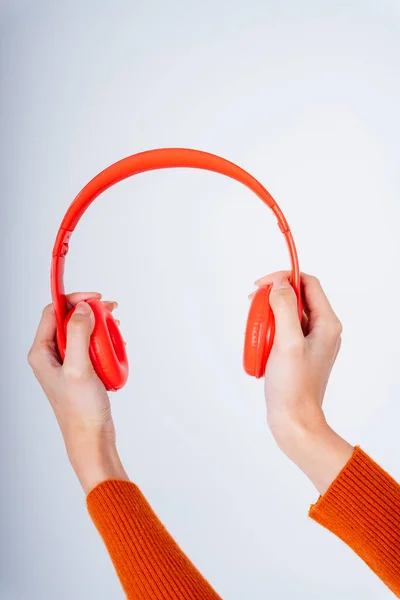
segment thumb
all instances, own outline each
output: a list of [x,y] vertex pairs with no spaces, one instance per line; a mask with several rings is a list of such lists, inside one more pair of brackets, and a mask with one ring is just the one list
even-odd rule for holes
[[66,336],[67,340],[64,364],[68,367],[73,367],[74,372],[83,372],[89,368],[93,369],[89,354],[89,349],[90,337],[93,331],[95,322],[93,312],[90,306],[87,302],[79,302],[76,306],[67,326]]
[[270,294],[270,303],[275,319],[275,335],[274,342],[284,347],[291,346],[296,343],[303,341],[304,337],[298,315],[297,297],[287,277],[280,275],[274,279],[272,288]]

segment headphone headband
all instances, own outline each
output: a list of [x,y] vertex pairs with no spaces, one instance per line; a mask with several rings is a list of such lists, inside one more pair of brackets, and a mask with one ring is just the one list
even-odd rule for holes
[[93,178],[81,191],[76,197],[68,209],[63,219],[58,232],[53,249],[51,271],[51,289],[53,304],[57,322],[57,339],[59,348],[63,356],[66,343],[64,328],[64,320],[68,311],[63,280],[65,258],[68,251],[71,235],[83,214],[93,201],[103,192],[116,183],[131,176],[148,171],[169,168],[193,168],[211,171],[227,176],[243,184],[251,190],[272,210],[276,217],[281,231],[285,236],[290,256],[292,272],[292,284],[300,304],[300,271],[297,253],[293,238],[287,222],[277,203],[269,193],[252,175],[233,163],[216,155],[194,149],[167,148],[151,150],[129,156],[109,166]]

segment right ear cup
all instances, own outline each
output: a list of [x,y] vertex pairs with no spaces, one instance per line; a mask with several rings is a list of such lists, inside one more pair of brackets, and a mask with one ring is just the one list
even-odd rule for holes
[[[125,344],[118,326],[109,310],[100,300],[94,299],[90,299],[86,301],[91,307],[95,318],[95,324],[90,341],[89,352],[92,364],[98,376],[104,384],[107,390],[111,391],[115,391],[123,387],[127,380],[129,370]],[[71,309],[65,320],[65,331],[66,331],[68,323],[75,309]]]
[[269,298],[272,286],[269,285],[258,288],[253,297],[250,307],[247,322],[245,337],[243,360],[243,365],[246,373],[257,378],[261,378],[264,375],[267,362],[272,348],[275,332],[275,321],[269,302]]

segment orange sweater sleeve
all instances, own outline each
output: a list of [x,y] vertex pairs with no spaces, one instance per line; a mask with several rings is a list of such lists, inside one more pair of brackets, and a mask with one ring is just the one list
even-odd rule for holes
[[[88,510],[107,547],[128,599],[143,600],[222,600],[192,564],[161,523],[136,485],[127,481],[108,480],[98,485],[87,497]],[[351,458],[327,491],[310,509],[309,516],[338,536],[358,554],[395,594],[400,598],[400,486],[380,467],[357,446]]]
[[106,545],[128,599],[143,600],[222,600],[189,560],[159,520],[138,487],[132,481],[108,480],[95,487],[87,496],[87,506],[91,517]]
[[357,446],[351,458],[325,493],[310,509],[309,514],[311,518],[329,530],[351,547],[396,595],[400,599],[400,485]]

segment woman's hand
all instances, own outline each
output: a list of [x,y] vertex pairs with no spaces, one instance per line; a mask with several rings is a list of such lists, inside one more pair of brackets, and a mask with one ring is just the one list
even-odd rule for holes
[[342,327],[327,298],[318,280],[310,275],[302,274],[302,289],[305,309],[304,322],[300,324],[297,311],[297,298],[288,280],[289,272],[280,272],[258,279],[256,286],[273,284],[270,296],[270,303],[274,314],[276,330],[273,347],[267,365],[265,377],[265,392],[268,424],[278,445],[311,479],[321,494],[325,492],[327,488],[351,456],[354,448],[333,432],[326,422],[322,408],[323,399],[330,374],[340,348]]
[[[110,402],[106,389],[94,370],[88,353],[90,337],[94,326],[94,316],[90,307],[84,300],[91,298],[102,298],[100,293],[77,293],[67,296],[70,307],[76,306],[75,311],[68,324],[65,361],[61,365],[56,342],[56,321],[52,305],[48,305],[43,312],[36,336],[28,355],[28,360],[53,409],[62,433],[69,458],[86,493],[102,481],[109,478],[128,479],[119,460],[115,444],[115,432],[111,414]],[[114,302],[104,302],[111,312],[118,304]]]

